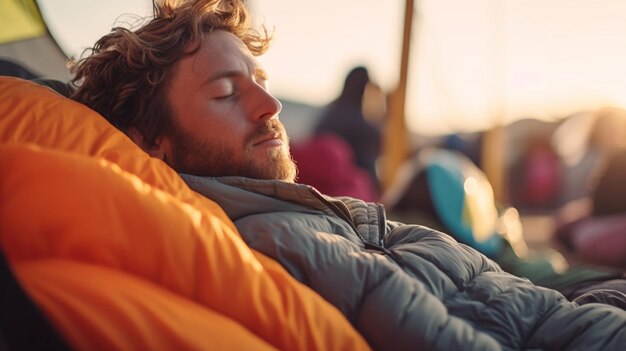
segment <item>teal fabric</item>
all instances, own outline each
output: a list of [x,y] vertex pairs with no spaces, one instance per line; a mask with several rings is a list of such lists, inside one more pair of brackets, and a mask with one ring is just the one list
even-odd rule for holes
[[[466,173],[466,168],[474,166],[463,158],[451,152],[441,150],[431,157],[425,167],[428,181],[428,189],[438,215],[449,233],[459,241],[472,247],[491,258],[496,258],[501,252],[503,239],[497,231],[496,223],[494,223],[493,233],[484,240],[477,239],[471,225],[472,218],[466,218],[463,213],[466,197],[465,182],[468,177]],[[495,201],[490,204],[497,212]]]

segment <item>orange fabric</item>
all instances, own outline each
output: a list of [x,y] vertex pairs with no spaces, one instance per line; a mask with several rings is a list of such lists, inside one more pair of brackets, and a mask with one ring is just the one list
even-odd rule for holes
[[[9,77],[0,77],[0,143],[16,144],[33,143],[45,148],[49,148],[96,157],[100,157],[115,163],[128,172],[139,175],[142,180],[155,187],[168,192],[182,200],[196,206],[206,207],[223,218],[227,217],[217,204],[192,192],[174,170],[170,168],[160,160],[151,158],[127,137],[94,111],[83,105],[59,95],[50,89],[22,79]],[[235,229],[231,221],[225,222],[234,231]]]
[[[94,112],[47,89],[19,79],[0,78],[0,143],[0,165],[0,244],[21,282],[72,345],[80,349],[96,349],[101,345],[110,345],[114,349],[151,349],[145,335],[159,334],[157,339],[175,346],[168,349],[192,349],[204,339],[206,348],[211,348],[223,341],[248,349],[263,349],[269,345],[281,349],[368,349],[367,345],[338,311],[313,292],[293,279],[276,262],[250,250],[240,238],[232,223],[215,203],[191,191],[173,170],[160,161],[149,157],[127,138]],[[198,318],[215,328],[225,319],[224,333],[207,334],[202,327],[186,329],[185,324],[195,324]],[[152,298],[123,299],[118,296],[153,289]],[[75,285],[77,291],[65,291],[59,283]],[[166,319],[186,318],[190,319],[176,323]],[[265,341],[253,346],[255,336]],[[210,342],[211,334],[216,336],[216,344]],[[40,278],[50,270],[49,279]],[[88,283],[77,277],[90,277]],[[109,311],[117,305],[118,311]]]
[[228,350],[275,350],[269,344],[245,329],[239,324],[209,309],[201,308],[192,302],[151,283],[116,270],[60,259],[45,259],[30,261],[18,261],[13,268],[19,279],[27,282],[27,287],[33,298],[48,309],[55,325],[59,326],[72,341],[72,346],[78,350]]

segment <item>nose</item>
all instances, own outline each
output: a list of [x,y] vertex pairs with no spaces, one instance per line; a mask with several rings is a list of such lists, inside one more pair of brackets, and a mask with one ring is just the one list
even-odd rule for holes
[[257,107],[255,110],[255,119],[264,120],[268,120],[278,116],[282,109],[282,105],[280,101],[276,98],[267,90],[263,87],[258,85],[255,87],[256,93],[256,102]]

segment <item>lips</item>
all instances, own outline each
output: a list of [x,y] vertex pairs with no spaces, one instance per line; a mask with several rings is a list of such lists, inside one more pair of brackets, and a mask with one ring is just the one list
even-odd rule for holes
[[282,143],[282,139],[280,133],[276,132],[271,132],[262,135],[254,140],[253,142],[253,146],[257,146],[264,143],[270,142],[274,142],[274,141]]

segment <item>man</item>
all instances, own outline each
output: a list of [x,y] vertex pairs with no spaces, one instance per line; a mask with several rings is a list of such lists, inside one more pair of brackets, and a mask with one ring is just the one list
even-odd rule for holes
[[579,305],[568,301],[558,292],[534,286],[528,281],[503,272],[496,264],[472,249],[459,244],[447,235],[422,227],[386,221],[383,206],[348,198],[330,198],[305,185],[295,183],[296,168],[289,154],[288,139],[278,117],[282,105],[268,92],[266,74],[254,59],[268,48],[268,38],[248,28],[246,7],[242,0],[219,1],[199,1],[157,6],[154,19],[135,31],[117,29],[97,42],[92,55],[79,61],[75,69],[77,89],[73,97],[101,113],[151,155],[161,159],[180,172],[191,187],[219,203],[234,222],[249,245],[279,261],[293,276],[316,291],[342,311],[375,349],[566,349],[571,348],[616,350],[626,345],[626,312],[611,306],[596,304]]
[[[277,118],[281,108],[280,102],[268,93],[266,72],[255,62],[253,54],[261,54],[269,46],[269,38],[260,35],[248,27],[248,15],[241,1],[201,1],[185,3],[177,9],[174,1],[166,1],[164,6],[156,7],[156,18],[135,32],[120,28],[96,42],[93,55],[76,64],[74,82],[80,85],[73,98],[95,109],[128,135],[151,155],[162,159],[180,172],[206,176],[238,175],[263,179],[278,179],[293,182],[296,175],[295,166],[289,154],[288,140],[283,126]],[[233,18],[227,21],[220,17],[221,11]],[[153,41],[147,46],[145,39]]]

